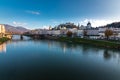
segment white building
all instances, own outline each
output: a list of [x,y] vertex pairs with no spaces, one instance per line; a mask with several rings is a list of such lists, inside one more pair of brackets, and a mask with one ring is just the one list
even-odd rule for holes
[[99,28],[99,34],[101,38],[104,37],[105,37],[105,32],[107,28]]
[[55,36],[59,36],[60,34],[60,30],[52,30],[52,35]]
[[52,35],[52,30],[47,30],[47,35]]
[[94,35],[92,36],[96,35],[99,35],[99,29],[87,29],[87,35]]
[[[116,35],[116,37],[120,38],[120,28],[115,28],[113,29],[114,33],[112,33]],[[117,34],[117,35],[116,34]],[[114,35],[113,36],[114,36]]]
[[65,29],[61,30],[60,31],[60,35],[62,36],[66,36],[66,35],[68,31],[69,30],[63,30]]
[[86,26],[82,25],[78,28],[81,29],[83,29],[81,30],[86,29]]
[[83,29],[79,29],[77,32],[77,36],[83,38],[83,32],[84,30]]
[[99,29],[95,28],[93,28],[85,30],[87,31],[87,36],[91,39],[98,39],[100,37],[99,33]]
[[71,28],[73,29],[68,29],[69,32],[70,30],[73,34],[76,33],[77,33],[78,29],[76,28]]
[[87,28],[92,28],[91,24],[92,23],[88,22],[86,28],[89,29]]
[[119,38],[120,40],[120,28],[112,28],[112,27],[110,28],[106,28],[102,27],[104,28],[99,28],[99,34],[101,38],[105,38],[105,33],[106,29],[109,29],[113,31],[113,36],[112,34],[111,38]]

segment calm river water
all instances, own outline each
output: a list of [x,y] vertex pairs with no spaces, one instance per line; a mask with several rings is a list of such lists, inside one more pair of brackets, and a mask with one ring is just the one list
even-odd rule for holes
[[0,46],[0,80],[120,80],[120,51],[107,49],[97,47],[86,45],[80,45],[67,43],[55,41],[47,40],[32,40],[26,37],[22,40],[21,41],[17,35],[12,41],[9,41],[1,45]]

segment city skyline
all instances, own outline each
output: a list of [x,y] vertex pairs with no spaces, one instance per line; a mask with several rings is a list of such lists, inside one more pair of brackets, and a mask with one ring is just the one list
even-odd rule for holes
[[0,0],[0,12],[1,10],[0,17],[0,23],[3,24],[8,24],[16,26],[22,26],[30,29],[41,28],[46,28],[51,25],[52,26],[58,25],[62,23],[71,22],[76,23],[74,24],[87,25],[85,24],[89,21],[91,22],[93,27],[95,27],[105,25],[109,23],[120,21],[119,17],[120,12],[119,7],[120,7],[119,3],[120,1],[118,0],[81,0],[70,0],[72,1],[66,0],[33,0],[29,1],[25,0],[9,0],[11,1],[5,0]]

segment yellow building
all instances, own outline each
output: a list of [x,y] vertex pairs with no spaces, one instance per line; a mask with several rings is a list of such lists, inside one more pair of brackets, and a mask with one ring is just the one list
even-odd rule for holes
[[2,24],[0,24],[0,33],[6,34],[5,33],[5,26]]
[[6,33],[5,25],[4,24],[0,24],[0,38],[5,37],[9,38],[10,40],[12,37],[12,35],[8,33]]
[[5,35],[6,30],[5,32],[5,26],[2,24],[0,24],[0,38],[4,37]]

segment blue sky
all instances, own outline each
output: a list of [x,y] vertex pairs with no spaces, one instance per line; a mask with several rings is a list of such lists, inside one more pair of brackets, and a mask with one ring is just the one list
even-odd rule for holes
[[85,25],[90,20],[94,27],[95,26],[99,26],[116,21],[120,21],[119,19],[120,17],[120,4],[119,6],[120,1],[118,0],[0,0],[0,24],[8,24],[16,26],[23,26],[32,29],[37,28],[41,28],[51,26],[49,25],[53,26],[57,25],[61,23],[70,22],[74,22],[75,24],[79,24],[78,23]]

